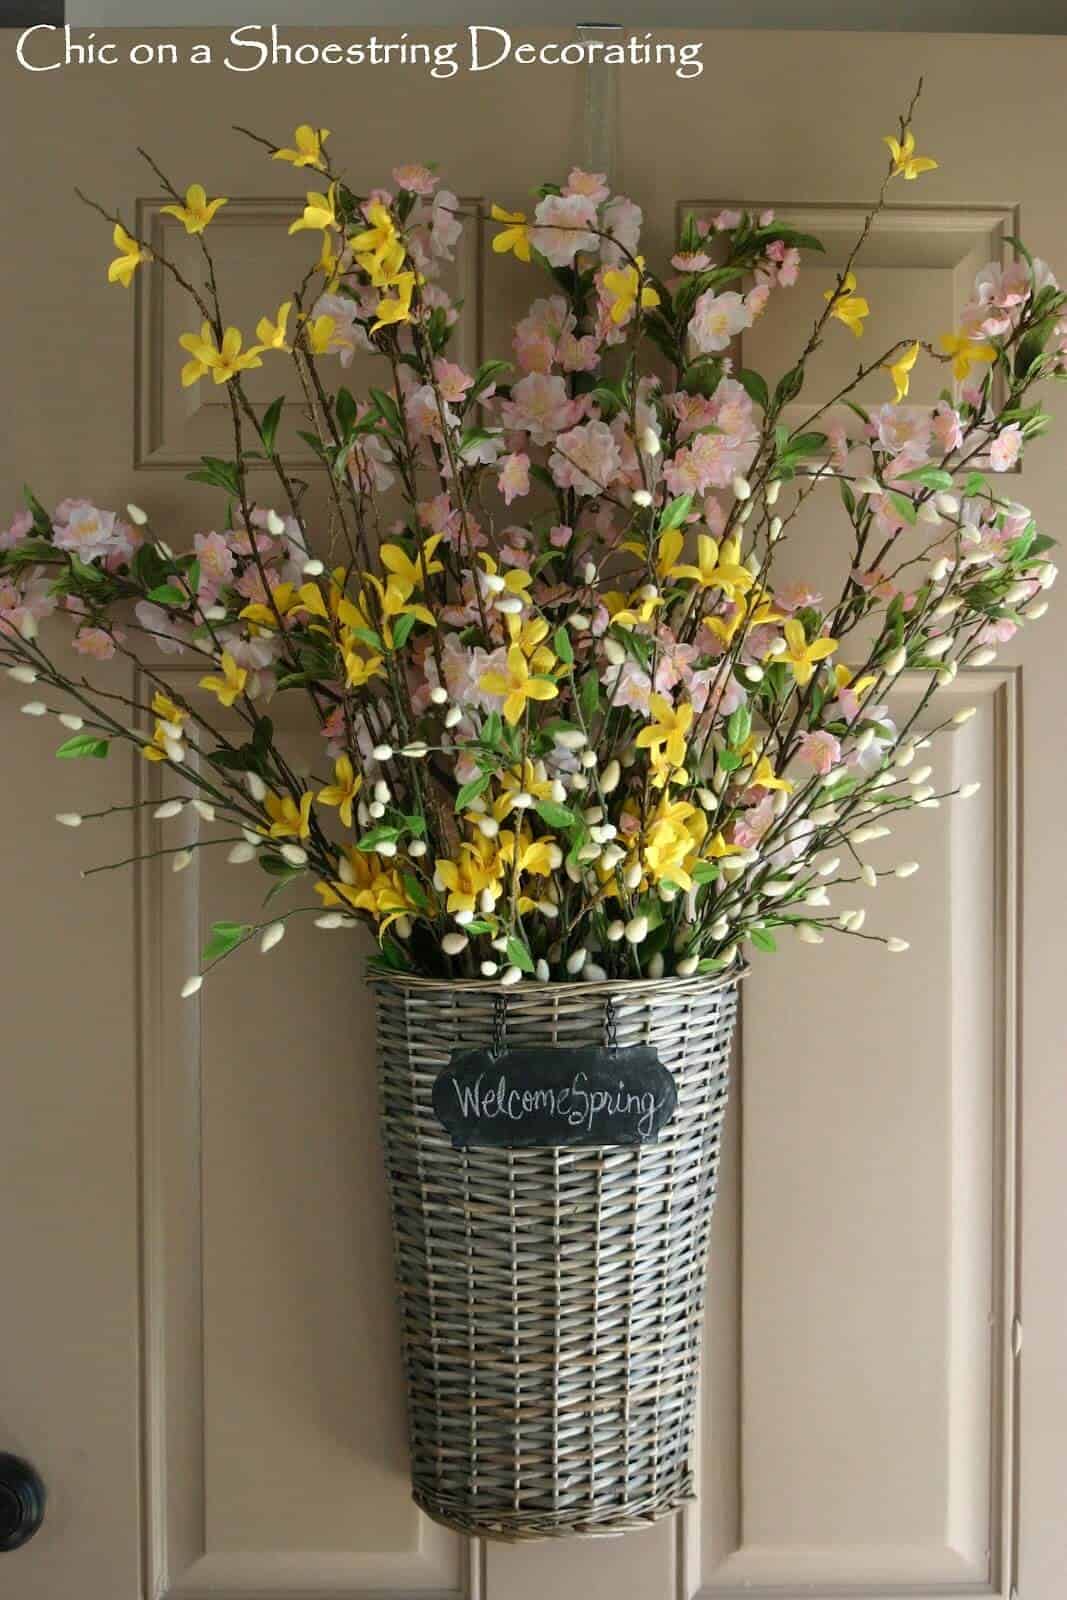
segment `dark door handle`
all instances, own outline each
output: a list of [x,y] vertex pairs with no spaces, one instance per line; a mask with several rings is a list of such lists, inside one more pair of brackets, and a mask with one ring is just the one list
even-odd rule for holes
[[0,1552],[10,1551],[18,1548],[30,1540],[40,1527],[44,1516],[46,1493],[44,1483],[32,1465],[20,1458],[10,1454],[0,1453]]

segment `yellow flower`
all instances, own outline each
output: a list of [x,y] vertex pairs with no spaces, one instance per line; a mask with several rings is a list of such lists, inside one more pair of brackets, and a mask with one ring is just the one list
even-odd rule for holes
[[128,288],[136,269],[140,264],[151,260],[150,252],[124,230],[121,224],[116,223],[113,232],[113,243],[120,253],[108,266],[108,281],[112,283],[117,282]]
[[921,173],[938,168],[938,162],[930,158],[915,156],[915,137],[913,132],[908,128],[902,144],[894,136],[884,136],[883,141],[889,148],[893,163],[892,176],[902,175],[906,180],[915,180]]
[[[528,597],[525,592],[533,583],[533,575],[525,569],[515,567],[502,573],[505,591],[510,595],[527,601]],[[486,553],[481,553],[480,558],[488,575],[495,578],[501,575],[497,564],[493,557]]]
[[762,755],[747,780],[746,787],[758,786],[771,790],[780,790],[786,793],[792,793],[795,786],[792,781],[776,776],[769,757]]
[[296,837],[302,841],[310,834],[310,813],[313,797],[311,790],[302,790],[299,805],[295,802],[290,794],[278,795],[268,789],[264,799],[264,805],[271,822],[269,833],[270,838]]
[[150,762],[160,762],[169,758],[168,744],[172,745],[181,740],[183,724],[189,719],[189,713],[178,706],[161,692],[157,690],[151,703],[151,708],[156,718],[156,722],[151,744],[142,746],[141,755]]
[[[546,677],[531,675],[530,664],[521,647],[513,644],[507,651],[507,673],[492,671],[483,675],[479,680],[480,687],[490,694],[505,696],[503,710],[506,720],[513,725],[522,718],[528,700],[546,701],[558,697],[558,685]],[[546,651],[545,655],[554,663],[550,653]]]
[[870,309],[867,300],[856,293],[857,281],[854,273],[849,271],[840,287],[824,292],[824,299],[832,304],[831,316],[839,320],[859,338],[863,332],[863,320],[869,315]]
[[530,233],[525,213],[508,211],[493,203],[491,207],[491,216],[493,221],[509,225],[496,234],[492,241],[492,248],[495,253],[506,253],[513,252],[520,261],[528,263],[531,259],[531,248]]
[[848,688],[858,697],[866,693],[878,680],[877,674],[867,674],[857,679],[851,669],[843,664],[836,664],[833,669],[834,679],[838,691]]
[[382,655],[375,654],[364,658],[346,637],[342,642],[342,655],[345,667],[346,685],[350,688],[361,688],[375,676],[385,676],[382,666]]
[[480,909],[478,902],[482,889],[494,889],[499,885],[502,874],[502,867],[496,855],[482,857],[476,846],[465,844],[460,846],[459,859],[438,858],[435,863],[435,882],[447,892],[446,909],[451,913],[473,912]]
[[234,658],[228,651],[224,651],[221,658],[222,676],[208,675],[199,680],[199,687],[210,690],[224,707],[232,707],[236,699],[243,692],[247,678],[247,670],[238,666]]
[[272,159],[287,161],[297,167],[312,166],[321,170],[326,167],[322,147],[329,136],[329,130],[324,128],[316,129],[305,123],[295,128],[294,139],[295,149],[279,148],[273,152]]
[[808,644],[803,624],[796,617],[786,620],[784,630],[787,648],[779,658],[790,665],[796,683],[801,686],[807,685],[813,676],[817,663],[829,656],[836,650],[839,642],[831,638],[821,637]]
[[264,602],[251,602],[244,607],[239,614],[241,619],[250,622],[255,627],[278,631],[278,617],[284,618],[290,611],[299,607],[301,603],[302,590],[298,592],[293,583],[280,583],[271,592],[271,605]]
[[220,384],[230,381],[239,371],[263,366],[258,353],[260,346],[255,346],[241,354],[242,335],[236,327],[228,327],[225,331],[221,346],[216,346],[213,331],[209,323],[204,321],[200,334],[185,334],[179,337],[180,346],[191,354],[192,359],[183,366],[181,377],[182,387],[188,387],[210,372],[215,383]]
[[909,392],[910,375],[920,351],[920,344],[916,341],[901,354],[895,362],[886,365],[895,385],[895,403],[899,404],[906,398]]
[[340,820],[345,827],[351,828],[353,824],[353,804],[360,791],[363,781],[361,775],[355,773],[351,759],[347,754],[343,754],[335,760],[334,784],[321,789],[318,794],[319,803],[338,808]]
[[549,632],[548,622],[543,618],[523,617],[512,613],[507,615],[506,622],[511,643],[519,646],[528,658],[547,655],[554,665],[554,658],[547,649],[542,651],[538,649]]
[[191,184],[186,191],[184,207],[178,204],[161,207],[162,213],[172,215],[182,222],[189,235],[201,234],[220,208],[229,202],[224,198],[218,198],[208,201],[205,189],[200,184]]
[[336,328],[336,320],[325,313],[316,318],[308,318],[304,326],[306,341],[309,352],[314,355],[322,355],[329,351]]
[[698,535],[698,557],[696,566],[679,566],[674,569],[674,575],[690,577],[696,580],[703,589],[719,589],[730,599],[735,599],[747,592],[754,582],[753,575],[740,561],[740,538],[723,540],[721,547],[710,535]]
[[317,230],[338,229],[339,223],[336,212],[336,183],[331,183],[326,195],[308,190],[306,195],[307,203],[301,217],[291,223],[288,231],[290,235],[302,230]]
[[[383,623],[381,631],[388,648],[393,649],[393,637],[390,623],[393,618],[410,614],[428,626],[436,627],[436,620],[426,606],[418,603],[410,604],[413,586],[392,575],[384,586],[374,574],[367,574],[367,579],[376,591]],[[359,619],[356,625],[371,628],[375,626],[361,598],[355,609]]]
[[379,552],[382,565],[394,576],[410,586],[411,591],[422,587],[426,576],[443,571],[442,563],[431,558],[444,535],[438,533],[425,540],[414,560],[397,544],[388,543],[381,546]]
[[644,258],[640,255],[636,257],[636,265],[628,264],[625,268],[611,269],[604,272],[602,279],[603,286],[610,298],[610,319],[617,325],[625,323],[634,310],[640,287],[640,304],[642,309],[650,309],[660,304],[660,297],[657,291],[650,286],[641,287]]
[[966,381],[972,366],[976,364],[992,362],[996,357],[997,351],[991,344],[971,339],[962,333],[942,335],[939,341],[942,350],[952,357],[952,368],[954,376],[961,382]]
[[357,258],[359,265],[372,276],[383,271],[387,263],[391,265],[397,261],[397,250],[399,246],[399,265],[403,261],[404,249],[394,220],[387,206],[380,201],[373,201],[365,209],[365,217],[370,226],[351,237],[348,241]]
[[671,882],[684,891],[691,889],[693,882],[689,868],[706,830],[706,820],[691,803],[680,800],[672,801],[663,796],[650,822],[642,844],[643,863],[655,883]]
[[684,766],[686,755],[686,736],[692,724],[694,712],[692,704],[684,702],[674,709],[666,698],[654,693],[649,703],[655,720],[639,732],[635,741],[637,748],[649,748],[655,754],[662,749],[667,762],[673,769]]
[[275,321],[273,323],[266,317],[261,318],[257,324],[256,335],[262,349],[277,349],[287,353],[291,350],[286,340],[286,330],[292,302],[287,300],[279,306]]
[[641,623],[648,623],[652,618],[656,610],[664,604],[663,597],[658,595],[646,595],[639,599],[634,595],[628,596],[619,591],[607,591],[602,595],[612,623],[627,628],[632,628]]
[[395,296],[384,296],[380,299],[376,308],[377,318],[371,329],[372,334],[382,327],[410,321],[411,317],[411,303],[415,282],[415,273],[410,271],[401,273],[394,279],[392,285],[397,291]]

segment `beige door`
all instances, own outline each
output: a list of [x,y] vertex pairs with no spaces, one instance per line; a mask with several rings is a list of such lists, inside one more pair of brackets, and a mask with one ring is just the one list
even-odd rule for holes
[[[982,779],[976,800],[919,814],[895,849],[925,862],[919,877],[879,887],[879,922],[912,940],[906,958],[843,940],[763,958],[745,992],[741,1067],[715,1238],[699,1457],[700,1501],[675,1522],[619,1539],[517,1549],[468,1545],[424,1520],[410,1503],[388,1231],[374,1120],[372,1016],[352,942],[290,937],[284,958],[236,960],[192,1007],[176,997],[208,921],[242,914],[243,882],[151,869],[78,878],[79,868],[133,854],[152,839],[123,812],[75,836],[52,825],[53,812],[126,802],[145,771],[54,763],[43,727],[15,714],[17,688],[1,684],[0,1446],[34,1460],[51,1494],[41,1533],[0,1562],[2,1600],[354,1600],[434,1595],[479,1600],[659,1600],[984,1595],[1059,1600],[1067,1587],[1067,1284],[1062,1245],[1067,1212],[1063,886],[1067,879],[1062,623],[1055,616],[951,691],[980,712],[940,762],[944,783]],[[138,298],[104,283],[109,230],[70,198],[73,183],[158,227],[159,188],[132,148],[145,143],[165,168],[233,197],[215,228],[225,273],[249,263],[241,321],[278,301],[288,274],[275,224],[303,185],[228,130],[237,121],[279,138],[304,118],[332,127],[356,182],[381,181],[395,159],[435,159],[458,194],[516,204],[581,153],[581,74],[518,65],[441,82],[415,69],[82,68],[33,77],[15,67],[10,35],[3,50],[3,490],[11,506],[23,479],[48,503],[70,493],[149,507],[157,528],[208,526],[218,502],[182,474],[224,438],[210,395],[178,390],[170,363],[187,312],[147,280]],[[649,253],[661,254],[681,206],[772,205],[825,237],[829,251],[747,354],[781,366],[857,224],[896,114],[925,72],[919,128],[942,168],[901,191],[871,241],[862,280],[879,313],[926,335],[952,326],[973,272],[1019,233],[1067,277],[1067,39],[707,33],[702,78],[632,67],[619,78],[619,181],[647,208]],[[457,265],[490,353],[531,288],[521,268],[471,251]],[[1062,430],[1029,453],[1017,490],[1056,534],[1065,480]],[[855,353],[844,335],[809,388],[817,404]],[[805,537],[827,563],[833,534],[811,517]]]

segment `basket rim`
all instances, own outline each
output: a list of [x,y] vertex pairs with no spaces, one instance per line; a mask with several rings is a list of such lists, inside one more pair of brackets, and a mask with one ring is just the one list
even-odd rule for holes
[[511,985],[504,985],[497,979],[459,979],[429,978],[414,974],[385,972],[370,969],[365,976],[367,984],[429,992],[456,992],[495,994],[514,996],[578,994],[594,995],[607,993],[646,996],[662,994],[680,997],[732,987],[749,975],[751,969],[748,963],[740,960],[722,973],[681,977],[674,976],[655,979],[612,979],[583,982],[579,979]]

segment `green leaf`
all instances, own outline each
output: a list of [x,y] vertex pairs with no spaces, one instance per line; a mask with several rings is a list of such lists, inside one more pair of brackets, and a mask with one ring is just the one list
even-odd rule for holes
[[750,941],[758,950],[768,953],[777,952],[777,944],[770,932],[764,929],[752,929],[749,934]]
[[343,437],[348,437],[355,426],[358,415],[357,403],[348,389],[343,387],[338,390],[335,400],[335,410],[338,426]]
[[55,752],[57,758],[68,759],[90,758],[103,759],[109,755],[110,740],[88,733],[79,733],[64,742]]
[[535,970],[533,958],[525,943],[514,935],[507,938],[506,952],[509,962],[524,972],[531,973]]
[[147,600],[162,605],[174,605],[185,606],[188,602],[188,597],[182,590],[171,584],[164,584],[148,591]]
[[565,626],[560,626],[555,632],[553,641],[556,655],[564,664],[569,666],[573,664],[574,658],[573,648],[568,630]]
[[511,363],[501,360],[488,360],[480,365],[475,375],[474,382],[466,398],[467,405],[481,394],[505,374],[514,370]]
[[691,494],[684,494],[671,500],[661,514],[659,521],[659,532],[663,532],[683,525],[690,512],[693,498]]
[[292,865],[281,856],[271,852],[263,851],[257,857],[258,865],[269,875],[282,879],[302,875],[303,869]]
[[730,716],[727,723],[727,736],[730,745],[736,747],[743,745],[751,731],[751,712],[747,706],[740,706]]
[[600,702],[601,686],[596,671],[592,669],[582,678],[579,691],[579,705],[582,715],[587,727],[591,724],[597,713]]
[[27,508],[32,512],[34,531],[39,535],[50,537],[52,530],[52,524],[51,519],[42,504],[37,499],[28,485],[24,485],[22,491]]
[[400,616],[393,629],[394,650],[401,650],[406,643],[412,631],[417,619],[412,613],[407,613]]
[[817,237],[775,221],[755,233],[757,238],[779,239],[784,243],[798,248],[824,253],[826,248]]
[[773,410],[777,413],[787,404],[796,399],[802,389],[804,378],[804,369],[798,365],[785,373],[776,386],[773,402]]
[[353,627],[350,631],[353,636],[377,653],[384,652],[384,644],[380,635],[374,630],[360,626]]
[[811,456],[819,453],[827,444],[827,434],[817,431],[812,431],[791,436],[788,441],[783,455],[791,459],[797,459]]
[[710,355],[704,355],[688,365],[683,375],[681,386],[686,393],[710,398],[715,392],[721,382],[724,370],[723,358]]
[[910,525],[914,526],[917,521],[917,510],[912,500],[903,494],[892,490],[888,490],[889,498],[901,517]]
[[491,773],[482,773],[476,778],[464,784],[457,793],[454,805],[455,812],[463,811],[472,801],[480,796],[488,786],[491,780]]
[[897,475],[897,481],[915,481],[928,488],[935,490],[951,490],[953,486],[953,480],[951,474],[946,471],[930,466],[923,466]]
[[369,392],[379,413],[386,422],[391,431],[398,434],[402,431],[400,413],[395,400],[387,393],[379,388],[370,387]]
[[285,401],[285,396],[280,396],[272,402],[265,412],[259,424],[259,431],[261,440],[269,456],[275,454],[275,444],[278,426]]
[[186,475],[190,481],[201,482],[225,489],[233,498],[240,498],[240,484],[238,467],[236,463],[209,456],[201,457],[202,466],[195,471]]
[[741,368],[736,372],[736,378],[742,385],[749,397],[765,411],[769,405],[769,393],[768,386],[764,378],[757,372],[751,369]]
[[424,911],[429,910],[429,900],[421,882],[413,873],[405,872],[402,876],[402,881],[408,898],[417,909]]
[[227,954],[247,939],[253,932],[253,925],[228,922],[217,922],[212,925],[210,936],[204,946],[201,957],[203,964],[214,962]]
[[734,750],[724,750],[718,755],[717,764],[723,771],[730,772],[738,770],[742,764],[742,756]]
[[720,874],[720,869],[717,863],[709,861],[698,861],[693,868],[691,875],[696,885],[703,885],[716,880]]
[[555,828],[565,828],[571,826],[576,820],[575,813],[566,806],[550,800],[539,801],[536,807],[537,813],[548,826]]
[[371,830],[358,841],[359,850],[365,852],[373,852],[382,842],[395,842],[400,836],[400,829],[391,825],[383,824]]

